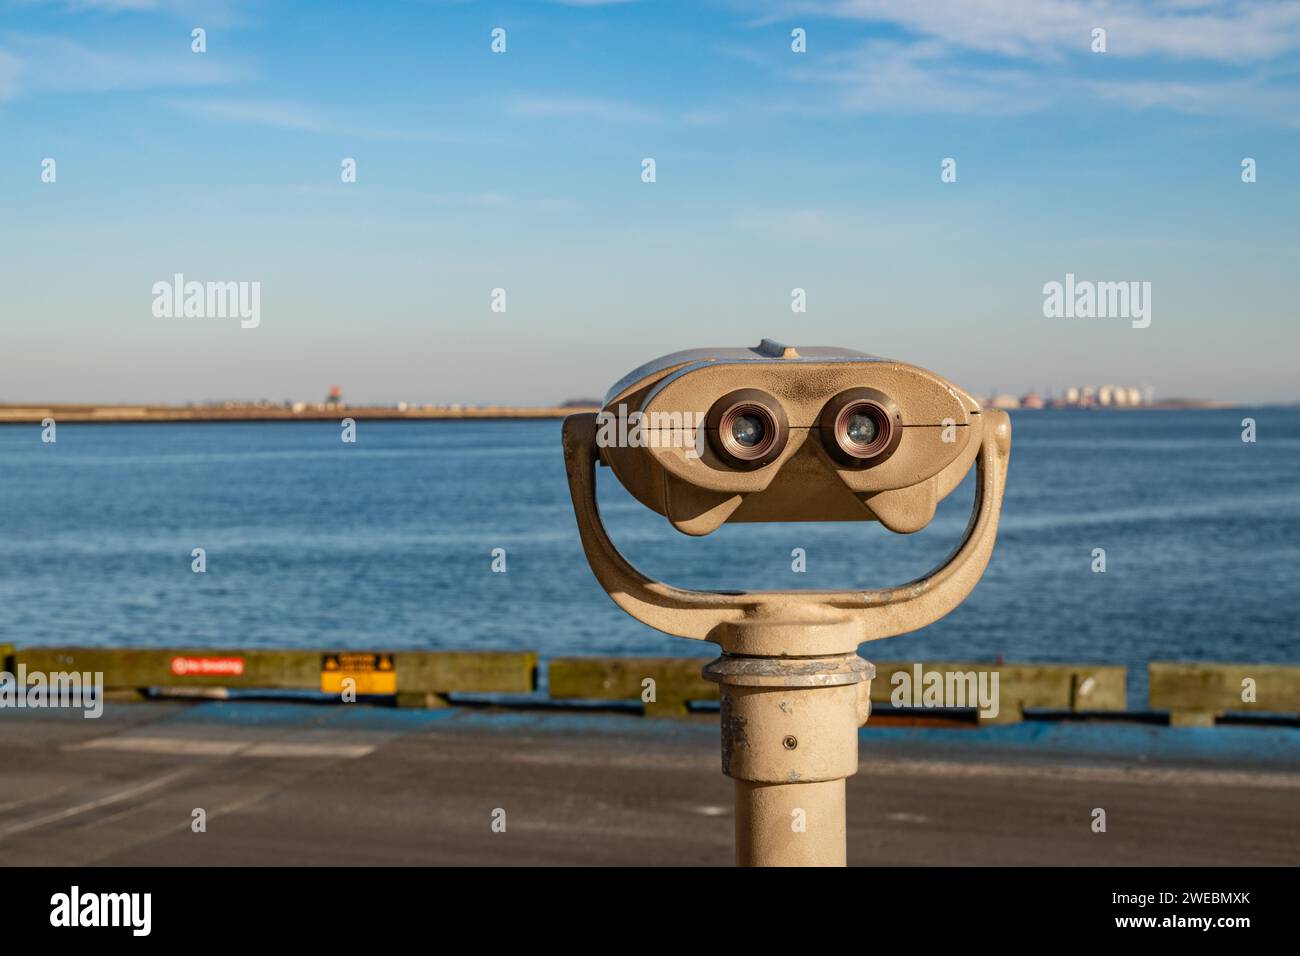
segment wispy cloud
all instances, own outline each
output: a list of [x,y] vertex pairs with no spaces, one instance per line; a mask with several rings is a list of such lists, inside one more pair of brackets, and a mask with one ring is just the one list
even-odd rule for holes
[[502,194],[490,191],[460,195],[444,194],[427,194],[422,198],[439,205],[469,206],[482,207],[501,207],[510,204],[510,198]]
[[518,97],[509,103],[509,110],[519,116],[544,119],[555,118],[573,118],[611,122],[638,123],[662,123],[662,117],[657,112],[614,100],[588,97],[534,97]]
[[427,130],[377,127],[354,123],[303,104],[287,100],[222,98],[180,98],[167,101],[167,105],[180,112],[199,118],[245,124],[284,130],[331,135],[370,140],[448,143],[462,144],[470,141],[465,138]]
[[208,26],[218,25],[231,26],[243,20],[243,10],[248,4],[248,0],[26,0],[30,3],[57,6],[70,13],[129,14],[162,14],[185,19]]
[[159,6],[159,0],[69,0],[67,7],[72,10],[100,10],[108,12],[140,12],[157,10]]
[[1082,86],[1097,96],[1135,109],[1168,108],[1187,113],[1211,113],[1240,104],[1251,92],[1244,83],[1205,84],[1175,81],[1089,81]]
[[18,79],[21,66],[21,62],[16,56],[0,51],[0,101],[11,98],[16,94],[18,87]]
[[942,45],[934,41],[910,43],[877,39],[845,53],[828,55],[823,66],[817,66],[799,76],[803,79],[830,84],[837,89],[837,96],[824,104],[824,108],[854,112],[969,114],[992,116],[1030,113],[1049,105],[1053,94],[1036,80],[1035,72],[1023,66],[971,65],[949,57]]
[[89,93],[221,85],[241,81],[250,75],[245,68],[190,54],[187,46],[173,53],[144,50],[116,52],[93,48],[68,38],[32,34],[0,33],[0,97],[7,91],[10,97],[26,92]]
[[[784,59],[778,70],[787,78],[825,86],[829,95],[814,108],[822,112],[876,112],[1000,116],[1030,113],[1063,103],[1096,103],[1132,109],[1163,109],[1190,114],[1246,112],[1281,122],[1294,122],[1292,77],[1278,76],[1277,64],[1288,65],[1300,52],[1300,3],[1267,1],[1255,4],[1210,0],[1120,0],[1094,6],[1071,0],[932,0],[923,4],[898,0],[811,0],[795,4],[773,4],[765,23],[777,19],[807,26],[814,56]],[[858,21],[876,30],[885,25],[893,34],[844,47],[841,28],[818,37],[817,19]],[[1092,52],[1093,28],[1106,30],[1105,54]]]
[[177,110],[194,116],[306,132],[335,132],[339,127],[308,107],[287,101],[272,100],[218,99],[198,99],[189,98],[169,100],[168,105]]
[[1230,62],[1268,58],[1300,50],[1300,5],[1291,0],[1264,0],[1253,4],[1233,0],[1116,0],[1092,5],[1072,0],[931,0],[812,0],[795,4],[776,4],[770,9],[784,17],[807,15],[890,24],[958,49],[1030,59],[1047,59],[1088,50],[1092,28],[1103,27],[1108,31],[1108,54],[1117,57],[1161,56]]

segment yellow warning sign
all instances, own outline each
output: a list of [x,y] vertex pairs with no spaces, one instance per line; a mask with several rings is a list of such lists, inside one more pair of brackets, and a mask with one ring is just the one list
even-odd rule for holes
[[[338,694],[350,689],[358,694],[396,694],[397,682],[394,655],[379,653],[335,653],[322,655],[321,672],[321,689],[323,693]],[[351,684],[344,683],[351,679]]]

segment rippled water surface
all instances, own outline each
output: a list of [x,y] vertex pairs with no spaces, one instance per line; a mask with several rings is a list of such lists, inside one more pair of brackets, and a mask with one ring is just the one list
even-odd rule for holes
[[[42,444],[37,426],[0,426],[0,641],[22,644],[176,645],[536,649],[544,653],[708,654],[711,647],[658,634],[628,618],[601,593],[581,554],[564,478],[559,422],[361,422],[356,445],[343,444],[336,424],[59,425],[57,444]],[[1030,412],[1014,414],[1012,459],[998,548],[980,586],[960,609],[926,630],[864,647],[865,656],[1111,662],[1131,665],[1131,696],[1144,689],[1140,669],[1151,658],[1298,662],[1300,651],[1300,410],[1266,408],[1216,411]],[[914,536],[896,536],[873,524],[736,525],[699,540],[685,537],[636,503],[601,469],[601,506],[616,541],[642,570],[673,583],[701,587],[870,587],[905,582],[942,559],[962,533],[971,502],[970,479],[943,503],[932,526]],[[208,573],[191,573],[191,550],[206,548]],[[1258,442],[1241,442],[1241,419],[1256,418]],[[506,549],[508,572],[492,573],[492,549]],[[791,571],[793,548],[806,550],[807,572]],[[1106,573],[1091,571],[1095,548],[1106,549]]]

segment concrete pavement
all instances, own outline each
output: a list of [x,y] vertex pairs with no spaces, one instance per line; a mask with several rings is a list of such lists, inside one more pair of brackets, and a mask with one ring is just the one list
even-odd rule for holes
[[[724,865],[731,863],[731,783],[719,773],[717,715],[703,713],[682,721],[655,721],[629,715],[479,708],[409,711],[354,704],[171,701],[110,705],[97,721],[68,710],[0,711],[0,864],[73,865],[557,864]],[[1300,865],[1300,728],[1174,728],[1127,725],[1029,723],[972,729],[864,728],[861,769],[848,783],[849,861],[854,864]],[[1106,833],[1092,831],[1095,808],[1106,810]],[[207,832],[194,832],[195,810],[203,811]]]

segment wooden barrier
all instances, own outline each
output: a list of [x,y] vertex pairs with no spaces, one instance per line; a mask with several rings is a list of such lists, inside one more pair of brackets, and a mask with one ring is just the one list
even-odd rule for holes
[[397,662],[398,706],[439,706],[446,703],[446,694],[450,692],[503,693],[529,693],[537,689],[538,652],[399,652],[395,655]]
[[[873,661],[877,671],[871,690],[872,704],[892,704],[896,691],[912,691],[901,697],[922,700],[926,674],[956,675],[998,674],[998,714],[992,717],[979,716],[983,723],[1013,723],[1022,721],[1026,707],[1070,712],[1126,710],[1126,669],[1123,665],[1017,664],[982,662],[919,662]],[[978,701],[967,699],[966,707],[977,707]],[[918,685],[916,670],[919,663],[922,679]],[[991,690],[991,678],[985,678],[987,687]]]
[[[717,686],[704,680],[700,673],[705,659],[573,657],[553,659],[548,666],[550,697],[559,700],[620,700],[641,702],[647,716],[680,716],[689,712],[688,702],[718,699]],[[1120,711],[1126,708],[1126,669],[1122,666],[929,662],[922,664],[922,675],[934,672],[961,674],[998,673],[998,710],[994,723],[1021,721],[1026,707],[1070,711]],[[915,662],[874,662],[878,672],[871,689],[872,705],[891,705],[895,689],[903,685],[894,683],[894,674],[904,674],[915,684]],[[917,701],[922,700],[923,685],[916,687]],[[654,700],[646,700],[653,685]]]
[[[62,671],[103,672],[106,694],[112,699],[139,699],[151,687],[180,693],[222,689],[306,690],[337,694],[350,687],[358,695],[394,696],[399,706],[443,707],[452,693],[530,693],[537,688],[537,652],[398,651],[394,652],[351,651],[38,647],[16,649],[0,643],[0,670],[53,673]],[[1027,707],[1073,712],[1123,711],[1126,707],[1125,667],[1063,664],[995,664],[984,662],[925,662],[920,664],[922,683],[917,684],[916,662],[874,661],[877,671],[870,693],[877,710],[892,706],[896,691],[910,690],[903,701],[923,703],[924,675],[999,675],[997,723],[1021,721]],[[1211,726],[1219,716],[1232,711],[1300,714],[1300,665],[1154,662],[1149,665],[1149,707],[1170,712],[1171,725]],[[613,700],[638,702],[648,716],[679,716],[688,713],[690,701],[717,701],[718,687],[700,676],[706,658],[612,657],[568,657],[549,661],[549,698],[556,700]]]
[[683,716],[689,712],[689,701],[718,700],[717,685],[704,680],[700,672],[707,658],[667,658],[633,657],[627,658],[574,657],[551,659],[548,664],[549,697],[558,700],[632,700],[640,702],[647,716]]
[[1195,662],[1151,662],[1148,666],[1149,704],[1152,710],[1169,710],[1171,726],[1212,726],[1218,717],[1230,711],[1290,714],[1300,714],[1300,666],[1292,665]]
[[536,689],[537,652],[347,651],[34,647],[15,651],[13,667],[25,666],[28,672],[103,672],[106,694],[117,699],[141,697],[148,688],[177,689],[213,688],[321,691],[327,693],[342,693],[349,678],[356,693],[395,696],[399,706],[442,706],[450,692],[527,693]]

